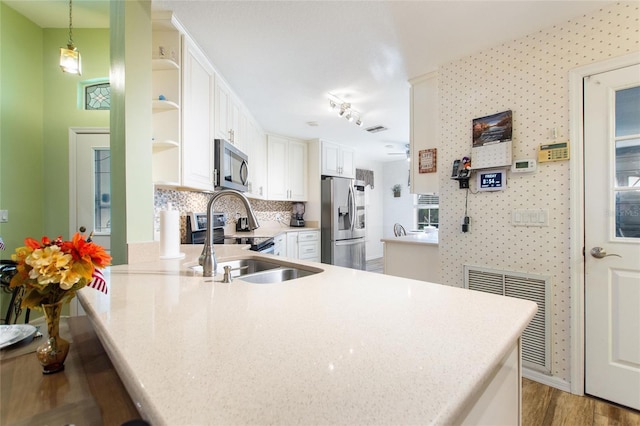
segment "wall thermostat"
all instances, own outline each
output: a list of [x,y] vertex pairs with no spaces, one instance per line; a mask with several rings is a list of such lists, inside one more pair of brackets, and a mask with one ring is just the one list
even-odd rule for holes
[[497,169],[489,170],[486,169],[477,171],[477,191],[498,191],[506,189],[506,169]]
[[535,172],[537,168],[536,160],[532,159],[525,159],[521,160],[517,160],[512,164],[511,169],[511,173],[526,173]]

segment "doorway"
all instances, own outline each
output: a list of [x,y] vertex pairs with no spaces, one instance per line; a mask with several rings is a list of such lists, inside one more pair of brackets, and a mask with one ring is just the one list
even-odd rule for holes
[[70,168],[69,172],[70,180],[70,236],[79,231],[88,236],[93,233],[92,240],[110,252],[111,229],[110,150],[110,136],[109,129],[103,128],[70,128]]
[[578,214],[572,216],[572,267],[572,349],[575,355],[572,362],[572,393],[585,393],[636,409],[640,409],[640,243],[640,64],[640,55],[634,54],[572,71],[572,138],[574,145],[572,163],[575,180],[572,186],[572,206]]
[[[111,167],[110,154],[110,130],[106,128],[69,128],[69,216],[70,236],[79,231],[88,236],[93,233],[92,240],[109,251],[111,239],[111,198],[110,171]],[[79,302],[77,297],[70,302],[70,316],[84,315],[84,311]]]

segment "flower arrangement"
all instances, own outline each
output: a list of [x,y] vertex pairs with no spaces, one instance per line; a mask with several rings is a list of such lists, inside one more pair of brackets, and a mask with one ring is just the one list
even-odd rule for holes
[[76,232],[71,241],[63,241],[61,236],[52,241],[46,236],[42,238],[41,242],[31,238],[25,238],[25,246],[16,249],[16,253],[12,255],[12,259],[18,263],[17,270],[10,283],[11,288],[23,286],[25,291],[21,306],[25,308],[39,308],[44,304],[52,304],[70,301],[75,295],[78,290],[89,284],[95,288],[100,287],[106,292],[106,284],[99,269],[110,265],[111,257],[103,248]]

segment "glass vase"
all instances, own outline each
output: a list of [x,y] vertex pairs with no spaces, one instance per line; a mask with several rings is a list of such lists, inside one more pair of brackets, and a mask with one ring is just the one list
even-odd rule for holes
[[59,302],[54,304],[45,304],[41,305],[43,309],[48,331],[48,338],[44,343],[37,347],[36,352],[37,357],[43,368],[43,374],[50,374],[64,370],[64,362],[68,354],[70,343],[66,340],[59,336],[59,324],[63,303]]

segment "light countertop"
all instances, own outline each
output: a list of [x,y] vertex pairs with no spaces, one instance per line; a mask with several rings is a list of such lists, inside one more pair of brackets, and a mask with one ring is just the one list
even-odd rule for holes
[[[181,246],[187,258],[111,267],[104,270],[110,292],[106,295],[86,287],[79,292],[79,298],[140,412],[154,425],[247,424],[444,424],[454,421],[465,406],[478,393],[534,315],[537,306],[531,302],[407,279],[296,260],[297,264],[324,268],[322,273],[278,284],[248,284],[237,277],[230,285],[193,275],[185,265],[195,264],[202,246]],[[275,257],[242,250],[242,245],[215,245],[218,261],[240,256]]]
[[317,227],[306,226],[304,227],[293,227],[277,222],[261,222],[261,226],[255,230],[246,232],[242,231],[236,231],[234,226],[225,227],[225,238],[247,238],[251,237],[256,238],[270,238],[282,233],[289,232],[318,231],[321,230]]
[[384,242],[407,244],[430,245],[438,245],[438,238],[437,234],[428,234],[420,232],[421,233],[411,233],[404,236],[392,237],[386,238],[382,238],[381,241]]

